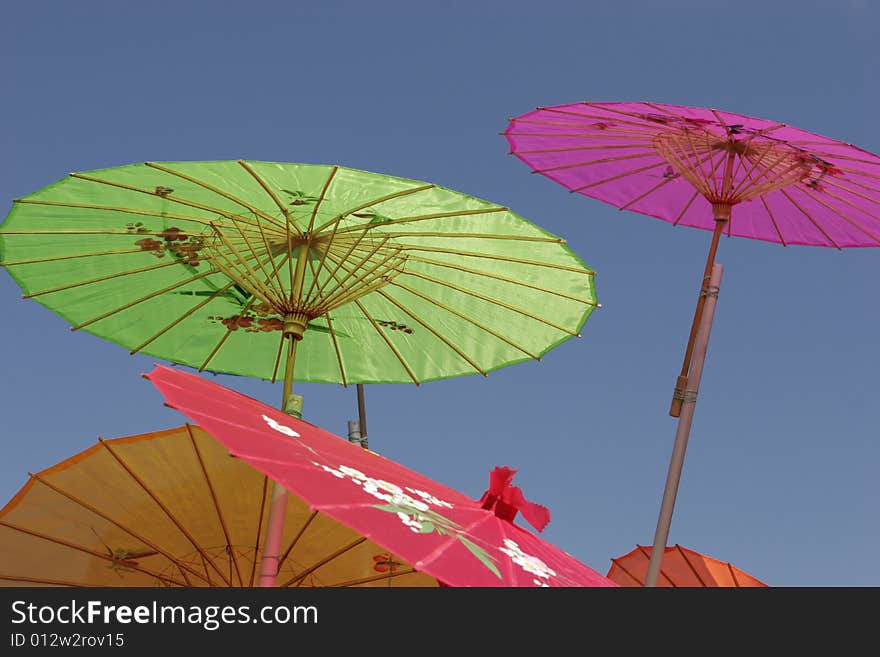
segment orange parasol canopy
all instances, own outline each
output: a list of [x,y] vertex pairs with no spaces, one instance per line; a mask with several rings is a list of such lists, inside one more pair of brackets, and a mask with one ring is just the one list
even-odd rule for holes
[[[764,587],[768,585],[731,564],[683,547],[677,544],[665,548],[660,572],[656,585],[662,587]],[[624,587],[640,587],[644,585],[652,550],[650,546],[637,545],[632,551],[620,557],[612,559],[612,565],[607,575],[609,579]]]

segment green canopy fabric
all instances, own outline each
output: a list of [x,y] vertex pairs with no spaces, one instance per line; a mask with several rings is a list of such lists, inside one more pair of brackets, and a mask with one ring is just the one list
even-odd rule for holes
[[248,161],[144,163],[73,174],[17,201],[0,229],[2,264],[26,294],[66,319],[74,330],[83,330],[131,350],[196,368],[271,380],[284,376],[282,353],[286,336],[296,352],[296,381],[336,383],[414,383],[490,371],[541,355],[578,333],[597,305],[593,273],[560,239],[504,207],[433,184],[338,166]]

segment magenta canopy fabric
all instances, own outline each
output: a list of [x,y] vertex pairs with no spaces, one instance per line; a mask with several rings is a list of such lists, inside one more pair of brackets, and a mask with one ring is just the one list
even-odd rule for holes
[[527,500],[519,488],[510,484],[515,470],[497,467],[490,478],[490,486],[478,501],[384,457],[262,403],[196,375],[158,365],[146,376],[165,397],[167,405],[180,411],[221,442],[233,456],[242,459],[308,503],[312,510],[334,518],[447,586],[512,587],[617,587],[616,583],[513,521],[518,511],[540,530],[549,520],[548,510]]
[[724,229],[725,234],[779,243],[842,248],[880,246],[880,157],[856,146],[781,123],[720,110],[645,102],[583,102],[539,108],[511,119],[505,134],[513,154],[537,172],[575,192],[675,224],[714,230],[713,205],[726,205],[731,216]]

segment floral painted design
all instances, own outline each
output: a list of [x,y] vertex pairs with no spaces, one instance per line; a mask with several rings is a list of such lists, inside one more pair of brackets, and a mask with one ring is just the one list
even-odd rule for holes
[[527,572],[537,576],[533,581],[537,586],[549,586],[546,582],[550,577],[556,577],[556,572],[547,566],[542,560],[537,557],[529,555],[522,551],[516,542],[510,539],[504,539],[505,547],[498,549],[510,557],[513,562],[521,567]]
[[342,464],[335,468],[313,461],[312,464],[338,479],[346,479],[359,486],[365,492],[384,503],[373,505],[376,509],[395,514],[403,525],[415,533],[420,534],[436,533],[442,536],[452,536],[458,540],[487,568],[501,580],[502,576],[495,563],[495,559],[484,549],[466,537],[458,524],[437,512],[431,507],[454,508],[452,504],[436,497],[429,493],[408,487],[403,488],[392,482],[370,477],[358,470]]
[[268,304],[255,304],[238,314],[226,317],[220,316],[209,316],[210,320],[221,323],[230,331],[235,331],[239,329],[252,333],[283,331],[283,321]]
[[292,199],[289,204],[294,206],[314,204],[319,200],[319,198],[308,195],[301,190],[293,190],[281,189],[282,192],[286,194]]
[[391,330],[396,331],[400,331],[407,334],[411,334],[414,332],[412,328],[404,324],[391,320],[377,319],[376,323]]
[[126,225],[126,230],[135,235],[150,235],[133,243],[143,251],[148,252],[158,258],[163,258],[169,254],[186,264],[193,267],[198,267],[201,263],[201,251],[205,246],[204,237],[188,234],[176,227],[171,227],[157,233],[145,228],[142,222],[134,222]]
[[262,415],[262,417],[269,427],[287,436],[297,438],[302,436],[293,429],[285,425],[281,424],[269,416]]

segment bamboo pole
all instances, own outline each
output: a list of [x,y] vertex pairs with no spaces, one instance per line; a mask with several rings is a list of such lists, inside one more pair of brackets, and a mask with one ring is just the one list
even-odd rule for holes
[[723,270],[722,264],[714,264],[709,281],[702,293],[705,300],[696,341],[690,375],[685,393],[678,425],[650,559],[644,587],[655,587],[666,546],[676,497],[695,408],[703,366],[708,346]]
[[669,415],[673,417],[679,417],[682,409],[682,397],[688,385],[688,375],[693,354],[694,345],[702,314],[704,310],[705,296],[704,291],[709,284],[721,235],[725,226],[729,221],[729,206],[726,219],[721,212],[716,212],[715,225],[701,285],[701,289],[694,314],[680,374],[677,379],[674,392],[669,411]]

